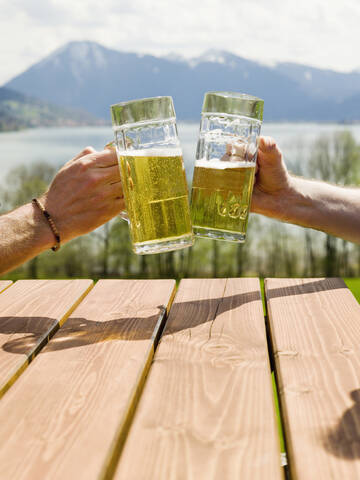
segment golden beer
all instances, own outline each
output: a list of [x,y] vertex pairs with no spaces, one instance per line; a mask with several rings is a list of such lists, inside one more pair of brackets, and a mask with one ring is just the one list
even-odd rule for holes
[[[188,192],[183,161],[180,149],[166,150],[158,149],[149,151],[127,151],[119,153],[119,161],[124,194],[132,239],[136,253],[149,253],[146,249],[146,245],[158,244],[162,252],[167,244],[170,250],[191,245],[193,241],[188,196]],[[150,253],[157,253],[153,248]]]
[[195,235],[237,242],[245,241],[245,237],[255,173],[255,164],[247,162],[224,162],[219,160],[207,161],[201,160],[196,162],[194,172],[191,200],[191,208],[193,228]]

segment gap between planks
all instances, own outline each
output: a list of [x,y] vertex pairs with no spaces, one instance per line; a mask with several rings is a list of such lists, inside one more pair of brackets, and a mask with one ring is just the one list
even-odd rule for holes
[[16,381],[39,352],[89,292],[93,286],[93,280],[20,280],[0,294],[0,399]]
[[0,478],[24,479],[41,478],[57,478],[98,479],[104,467],[109,470],[112,457],[109,453],[122,441],[121,436],[131,419],[133,408],[150,364],[154,349],[153,345],[160,333],[153,330],[161,328],[161,320],[173,297],[175,286],[174,280],[135,281],[116,280],[101,280],[42,351],[6,395],[0,405],[0,442],[2,446],[0,453]]
[[284,477],[280,462],[279,439],[276,424],[264,319],[258,279],[213,279],[193,280],[182,280],[154,359],[153,363],[114,477],[115,480],[198,478],[220,479],[227,478],[260,479],[264,478],[279,479]]
[[174,288],[172,292],[165,312],[159,314],[158,320],[155,326],[147,354],[145,356],[145,361],[143,369],[139,371],[137,380],[135,382],[135,386],[131,394],[128,402],[128,406],[123,415],[122,420],[117,429],[100,473],[98,480],[112,480],[120,457],[128,435],[130,430],[131,425],[148,376],[155,353],[166,325],[168,315],[174,300],[177,290],[175,281]]
[[344,478],[348,480],[357,480],[360,476],[360,412],[358,395],[360,382],[360,354],[359,350],[360,338],[360,306],[341,279],[331,278],[315,278],[313,279],[266,279],[266,290],[271,336],[275,357],[276,371],[288,451],[290,471],[293,477],[300,480],[315,478],[322,480]]

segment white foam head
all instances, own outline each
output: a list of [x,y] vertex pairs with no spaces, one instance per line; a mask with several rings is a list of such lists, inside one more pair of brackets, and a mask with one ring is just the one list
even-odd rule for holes
[[173,148],[165,147],[167,148],[153,148],[149,149],[129,150],[117,150],[118,156],[144,157],[167,157],[182,156],[182,152],[181,148],[177,147]]
[[215,159],[208,160],[202,159],[196,160],[195,165],[197,167],[209,168],[218,169],[241,168],[248,168],[255,167],[255,163],[253,162],[239,161],[223,161],[217,158],[213,158]]

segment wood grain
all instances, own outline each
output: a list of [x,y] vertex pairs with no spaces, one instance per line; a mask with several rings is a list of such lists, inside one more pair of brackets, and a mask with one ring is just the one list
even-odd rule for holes
[[284,420],[289,460],[292,478],[302,480],[316,479],[321,480],[337,479],[359,480],[360,474],[360,307],[341,279],[268,279],[265,284],[272,340],[275,357],[281,404]]
[[26,367],[33,357],[48,340],[48,339],[63,322],[86,294],[93,284],[92,280],[20,280],[0,295],[0,398],[8,389]]
[[156,353],[154,361],[114,478],[123,480],[228,479],[254,480],[267,478],[273,480],[282,478],[278,440],[274,411],[264,318],[260,294],[260,288],[258,279],[212,279],[208,280],[183,280],[171,310],[167,325]]
[[94,288],[15,384],[3,398],[0,407],[0,479],[97,479],[108,474],[116,452],[121,443],[153,355],[154,344],[164,321],[166,308],[170,305],[175,291],[175,282],[171,280],[136,281],[116,280],[100,280]]
[[2,292],[12,284],[12,281],[2,280],[0,280],[0,293]]

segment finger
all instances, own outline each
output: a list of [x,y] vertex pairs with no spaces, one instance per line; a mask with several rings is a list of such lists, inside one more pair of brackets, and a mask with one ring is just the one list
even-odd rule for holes
[[96,153],[92,155],[92,162],[94,167],[99,168],[104,168],[111,167],[117,165],[118,165],[118,161],[116,153],[114,150],[106,149],[104,150]]
[[[231,155],[233,157],[239,157],[240,159],[244,159],[246,155],[247,149],[247,144],[239,142],[237,142],[232,144],[232,148]],[[236,160],[236,158],[233,159]]]
[[280,160],[282,156],[282,152],[277,145],[274,139],[270,137],[260,137],[259,142],[259,149],[258,151],[260,160],[264,160],[272,162]]
[[270,149],[274,147],[272,146],[275,145],[275,141],[272,137],[268,136],[260,136],[258,142],[258,148],[263,151],[265,152]]
[[67,163],[69,164],[74,162],[79,159],[87,155],[95,153],[97,151],[91,146],[87,146],[79,153]]
[[259,148],[262,152],[267,153],[279,152],[279,149],[277,145],[275,140],[272,137],[268,136],[264,136],[259,138]]
[[113,216],[120,214],[120,212],[124,212],[126,207],[125,208],[124,198],[122,197],[116,197],[112,199],[111,200],[111,205],[113,213],[112,212]]
[[102,178],[101,183],[105,185],[108,184],[113,184],[118,183],[121,181],[119,168],[118,165],[117,165],[109,167],[105,168],[104,168],[98,171]]
[[106,194],[107,197],[111,198],[115,198],[122,199],[124,198],[122,186],[121,182],[116,182],[118,183],[110,184],[109,184],[104,187]]
[[115,151],[116,151],[116,148],[115,143],[116,142],[112,141],[108,143],[104,146],[104,151],[105,149],[109,149]]

